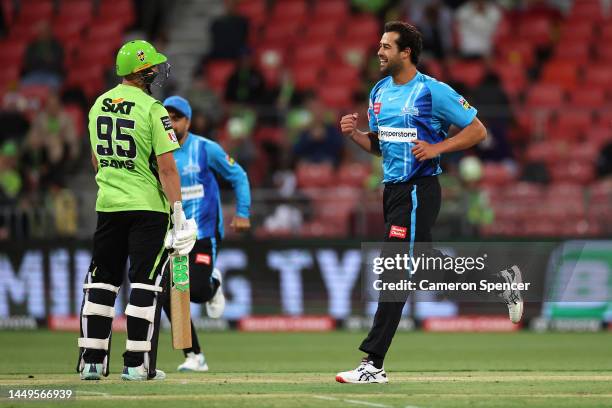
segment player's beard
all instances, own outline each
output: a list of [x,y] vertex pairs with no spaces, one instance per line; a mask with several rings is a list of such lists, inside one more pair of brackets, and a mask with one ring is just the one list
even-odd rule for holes
[[383,75],[390,76],[388,75],[393,76],[396,74],[401,71],[402,67],[401,61],[393,59],[387,59],[387,65],[381,68],[381,72]]

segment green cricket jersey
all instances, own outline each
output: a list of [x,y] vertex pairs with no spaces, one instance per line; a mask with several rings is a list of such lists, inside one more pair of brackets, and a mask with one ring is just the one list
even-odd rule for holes
[[121,84],[99,96],[89,113],[89,131],[91,146],[98,164],[96,179],[98,190],[96,205],[96,211],[107,212],[138,210],[145,210],[169,213],[169,205],[158,177],[156,156],[180,148],[173,130],[167,111],[160,102],[137,87]]

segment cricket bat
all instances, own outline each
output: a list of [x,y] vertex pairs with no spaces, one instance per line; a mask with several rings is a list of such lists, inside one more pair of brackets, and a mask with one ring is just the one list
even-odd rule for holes
[[[171,281],[170,296],[170,302],[172,341],[174,349],[186,349],[192,346],[190,315],[190,299],[189,276],[189,259],[188,255],[181,255],[170,253],[170,260]],[[183,210],[180,202],[175,202],[174,209],[175,219],[178,219]]]

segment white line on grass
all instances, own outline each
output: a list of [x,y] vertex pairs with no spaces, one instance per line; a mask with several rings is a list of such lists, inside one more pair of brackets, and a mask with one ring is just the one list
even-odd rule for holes
[[79,395],[93,395],[97,396],[110,397],[111,395],[112,394],[102,392],[88,391],[84,391],[78,390],[76,393],[78,398]]
[[391,406],[383,404],[373,403],[365,401],[354,400],[350,399],[342,399],[333,397],[316,395],[315,394],[314,398],[323,400],[334,401],[340,401],[353,404],[362,405],[381,408],[392,408]]

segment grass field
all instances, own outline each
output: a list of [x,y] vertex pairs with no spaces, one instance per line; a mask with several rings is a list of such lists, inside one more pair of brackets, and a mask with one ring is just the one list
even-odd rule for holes
[[[401,333],[397,335],[386,363],[390,384],[361,386],[335,383],[335,372],[355,367],[361,354],[355,350],[364,333],[337,332],[318,334],[266,334],[230,332],[201,334],[211,371],[203,374],[179,374],[174,371],[183,355],[171,349],[169,333],[162,333],[158,366],[169,374],[165,382],[126,383],[119,380],[125,335],[114,335],[110,376],[98,382],[81,382],[74,370],[77,354],[75,333],[37,332],[0,332],[0,385],[3,395],[0,406],[60,406],[67,403],[71,407],[225,407],[381,407],[612,407],[612,335],[608,333],[572,334],[461,334]],[[76,390],[76,402],[10,402],[5,396],[8,388],[71,388]]]

